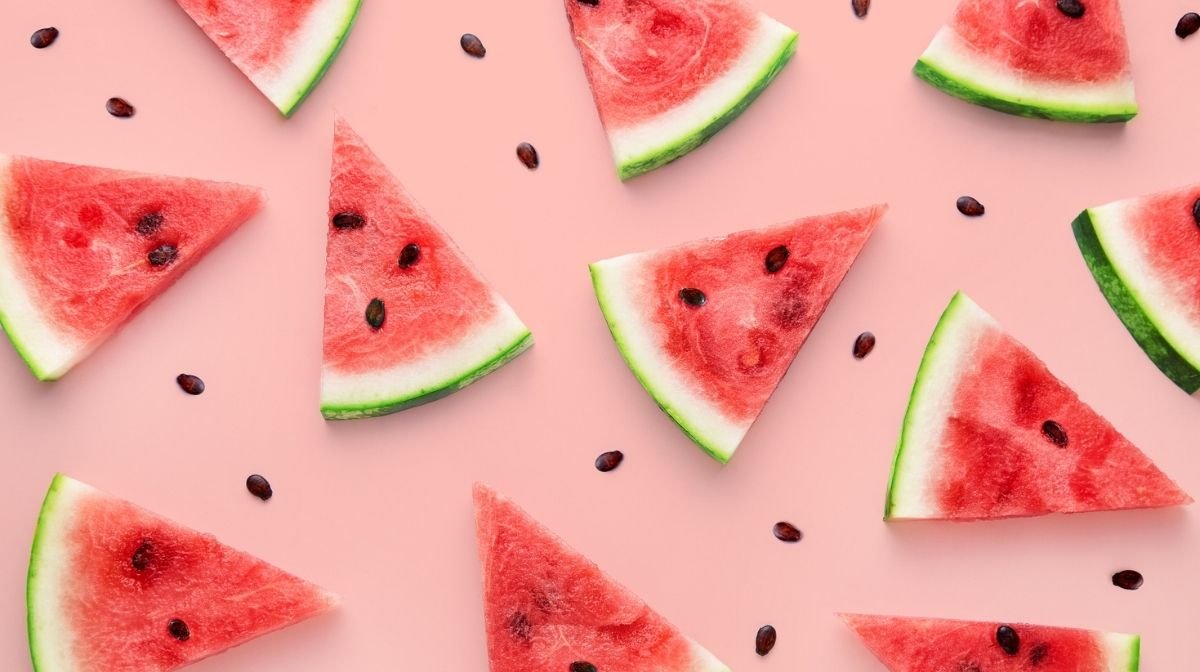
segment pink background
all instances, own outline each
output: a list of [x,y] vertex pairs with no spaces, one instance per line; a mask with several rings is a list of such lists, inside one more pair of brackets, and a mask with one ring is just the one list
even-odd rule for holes
[[[681,162],[626,185],[617,182],[559,0],[423,2],[368,0],[340,60],[294,119],[284,122],[171,1],[5,0],[0,4],[0,151],[262,185],[271,197],[267,209],[60,384],[37,384],[10,347],[0,347],[0,490],[0,670],[28,670],[23,593],[28,547],[44,488],[59,470],[218,536],[341,593],[344,609],[194,667],[211,671],[483,670],[486,663],[469,487],[481,479],[510,495],[736,669],[869,671],[881,669],[833,616],[839,609],[1017,620],[1142,632],[1145,672],[1194,668],[1200,527],[1192,510],[1140,512],[965,525],[881,523],[889,464],[914,372],[934,322],[954,290],[964,288],[1192,493],[1200,495],[1197,404],[1156,371],[1108,309],[1076,251],[1068,223],[1083,207],[1195,180],[1198,38],[1181,43],[1171,32],[1187,1],[1125,3],[1142,114],[1127,127],[1061,125],[1014,118],[959,103],[918,82],[908,70],[956,2],[878,0],[867,21],[855,20],[846,1],[759,0],[761,7],[801,32],[797,57],[757,105],[717,139]],[[617,254],[879,201],[893,207],[737,456],[725,469],[702,454],[658,410],[624,366],[594,303],[585,263]],[[515,306],[538,339],[534,350],[471,389],[435,404],[383,419],[328,425],[317,412],[329,146],[335,109],[343,113]],[[265,505],[245,493],[243,479],[256,470],[270,477],[277,496]],[[1132,594],[1110,586],[1109,573],[1128,566],[1146,574],[1146,587]],[[766,660],[754,656],[754,632],[768,621],[779,629],[779,645]],[[210,388],[202,398],[185,397],[172,381],[181,370],[200,374]],[[799,545],[781,545],[769,532],[778,519],[792,520],[807,534]],[[863,329],[876,332],[880,345],[865,362],[850,358],[851,343]],[[628,455],[619,471],[601,475],[591,467],[596,454],[616,447]],[[490,51],[482,62],[464,56],[457,41],[465,30],[479,34]],[[28,46],[29,33],[47,24],[61,28],[60,42],[42,52]],[[539,147],[543,168],[530,174],[512,154],[525,139]],[[953,206],[964,192],[986,203],[987,217],[968,221]],[[130,121],[108,117],[103,101],[123,95],[139,109]]]

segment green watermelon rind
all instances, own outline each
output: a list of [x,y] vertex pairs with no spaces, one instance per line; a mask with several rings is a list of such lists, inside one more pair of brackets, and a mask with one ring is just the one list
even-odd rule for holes
[[1099,288],[1113,310],[1134,339],[1160,371],[1178,386],[1191,395],[1200,389],[1200,363],[1193,363],[1167,336],[1155,314],[1154,308],[1125,279],[1119,265],[1115,264],[1096,226],[1101,216],[1094,208],[1081,213],[1071,224],[1077,244],[1088,267]]
[[22,339],[18,337],[18,333],[11,323],[11,318],[8,318],[2,308],[0,308],[0,327],[26,365],[39,381],[51,382],[60,378],[62,374],[53,374],[39,363],[37,359],[33,354],[32,349],[27,346]]
[[290,94],[284,94],[280,101],[276,101],[273,96],[269,96],[285,118],[290,118],[293,114],[312,92],[330,68],[342,49],[352,30],[361,7],[362,0],[348,0],[347,4],[348,12],[341,18],[342,23],[335,41],[322,60],[318,69],[302,84]]
[[29,649],[34,670],[40,670],[42,666],[41,659],[45,657],[40,651],[45,644],[40,644],[37,628],[39,584],[38,577],[41,572],[42,564],[48,550],[44,547],[51,528],[59,522],[59,507],[62,494],[67,481],[62,474],[56,474],[49,488],[40,511],[33,540],[27,578],[26,594],[27,608],[27,622]]

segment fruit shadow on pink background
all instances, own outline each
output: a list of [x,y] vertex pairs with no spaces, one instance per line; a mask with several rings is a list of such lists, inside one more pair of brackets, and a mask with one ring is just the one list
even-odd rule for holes
[[[1142,114],[1126,128],[1058,125],[1007,117],[947,98],[912,78],[909,67],[956,3],[876,1],[868,20],[855,20],[847,2],[758,0],[761,7],[801,32],[797,57],[758,104],[714,141],[682,162],[623,186],[618,182],[558,0],[433,3],[368,1],[338,63],[292,120],[284,122],[172,2],[41,1],[0,5],[0,82],[10,94],[0,110],[0,151],[262,185],[271,199],[266,210],[58,385],[37,384],[8,346],[0,348],[0,482],[7,500],[0,520],[0,670],[27,670],[23,577],[36,514],[48,480],[57,469],[155,509],[327,586],[345,598],[342,610],[196,666],[194,670],[479,670],[487,667],[469,485],[482,479],[511,496],[738,671],[761,668],[868,672],[880,669],[832,614],[846,610],[1017,620],[1142,632],[1146,672],[1187,669],[1193,660],[1200,530],[1191,511],[1108,514],[972,525],[884,524],[879,520],[892,451],[918,359],[938,315],[955,289],[966,290],[1194,495],[1200,492],[1198,405],[1157,372],[1111,314],[1074,247],[1069,222],[1083,207],[1200,179],[1194,158],[1198,43],[1178,41],[1171,32],[1185,2],[1125,3]],[[642,391],[613,346],[591,292],[585,263],[607,256],[879,201],[893,207],[734,461],[723,469],[691,445]],[[344,114],[518,310],[538,340],[531,353],[460,395],[387,419],[330,425],[317,412],[329,147],[335,110]],[[270,476],[277,495],[266,505],[246,494],[241,482],[253,470]],[[1109,585],[1110,572],[1128,566],[1147,575],[1143,590],[1128,594]],[[766,660],[753,654],[754,632],[767,621],[779,628],[779,645]],[[204,397],[185,397],[172,382],[180,371],[197,372],[209,385]],[[880,337],[876,352],[860,363],[849,356],[854,336],[868,328]],[[462,55],[457,39],[465,30],[479,34],[489,50],[483,62]],[[63,37],[45,52],[28,47],[29,33],[46,25],[59,26]],[[801,526],[806,540],[786,547],[769,533],[779,518]],[[543,168],[529,174],[512,154],[525,139],[539,147]],[[968,192],[989,207],[980,221],[961,218],[953,201]],[[627,462],[610,475],[592,469],[594,455],[616,447]],[[109,118],[103,101],[123,95],[139,109],[131,121]]]

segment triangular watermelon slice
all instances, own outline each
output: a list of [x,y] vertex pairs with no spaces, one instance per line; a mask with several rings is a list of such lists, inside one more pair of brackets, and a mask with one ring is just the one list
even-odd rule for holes
[[1136,635],[1013,623],[991,623],[956,620],[844,614],[842,618],[887,669],[896,672],[1138,672],[1140,664],[1140,637]]
[[474,489],[478,544],[483,570],[486,631],[491,672],[573,672],[590,669],[629,672],[729,672],[729,668],[646,605],[642,600],[607,576],[596,566],[507,499],[481,484]]
[[1074,221],[1073,228],[1078,245],[1100,288],[1119,317],[1153,362],[1175,383],[1190,394],[1200,390],[1200,185],[1193,186],[1122,201],[1086,210]]
[[741,0],[564,0],[570,24],[603,123],[607,131],[620,178],[628,179],[660,167],[694,150],[739,116],[771,82],[793,55],[798,37],[795,32]]
[[362,0],[176,0],[190,17],[221,50],[285,116],[290,116],[315,87],[332,63],[351,30]]
[[1193,501],[1147,457],[1049,371],[1045,364],[964,294],[957,293],[942,316],[927,347],[911,397],[893,467],[885,519],[981,519],[1185,505]]
[[29,643],[35,669],[39,672],[163,672],[174,670],[331,609],[338,601],[332,594],[245,553],[60,474],[53,481],[43,505],[32,550],[27,587]]
[[1133,118],[1138,111],[1124,26],[1118,0],[1086,0],[1061,4],[1055,0],[962,0],[951,22],[941,29],[915,66],[915,74],[951,95],[1011,114],[1077,122],[1121,122]]
[[441,398],[472,383],[516,357],[534,343],[529,330],[437,224],[425,212],[344,120],[336,121],[328,230],[321,410],[327,419],[348,419],[387,414]]
[[597,262],[590,265],[596,296],[620,351],[638,379],[665,412],[704,450],[722,463],[729,460],[777,386],[887,208],[881,206],[801,219],[780,225]]
[[38,379],[56,380],[84,358],[212,248],[256,212],[262,205],[262,193],[254,187],[67,164],[30,158],[0,155],[0,324]]

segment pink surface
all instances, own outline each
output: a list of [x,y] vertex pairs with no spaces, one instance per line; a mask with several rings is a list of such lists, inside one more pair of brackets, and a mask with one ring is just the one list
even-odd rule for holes
[[[1127,128],[1070,126],[1008,117],[949,98],[913,78],[909,68],[956,3],[878,1],[864,22],[843,1],[760,0],[761,7],[802,32],[796,59],[753,109],[710,144],[679,163],[625,185],[618,182],[560,2],[368,2],[338,64],[291,121],[284,121],[172,2],[8,1],[0,9],[0,79],[11,96],[0,109],[0,151],[259,184],[271,197],[266,209],[93,356],[56,385],[38,384],[9,347],[0,348],[0,416],[6,429],[0,468],[0,670],[27,670],[23,597],[27,550],[40,500],[54,470],[62,470],[243,548],[342,594],[341,610],[196,666],[195,671],[485,670],[485,642],[469,486],[481,478],[514,499],[734,668],[874,672],[881,669],[833,612],[888,612],[1033,622],[1142,632],[1146,672],[1187,670],[1194,664],[1200,526],[1192,509],[958,525],[881,523],[887,472],[913,375],[934,321],[955,289],[965,289],[1192,494],[1200,492],[1199,409],[1146,359],[1099,294],[1072,240],[1069,222],[1084,207],[1195,181],[1194,141],[1200,37],[1182,43],[1172,33],[1185,1],[1126,2],[1125,10],[1142,112]],[[733,462],[723,468],[696,449],[654,405],[621,361],[593,299],[585,264],[612,255],[880,201],[893,206]],[[327,425],[317,412],[329,155],[335,108],[345,115],[527,321],[539,343],[530,353],[468,390],[432,405],[382,419]],[[1146,573],[1146,586],[1134,594],[1110,586],[1109,574],[1127,566]],[[753,652],[754,632],[767,621],[779,628],[779,644],[766,660]],[[251,470],[268,475],[277,495],[264,505],[242,485]],[[792,520],[807,534],[799,545],[781,545],[769,532],[778,519]],[[531,174],[514,158],[514,146],[527,139],[539,148],[543,167]],[[615,447],[628,455],[618,471],[602,475],[590,466],[596,454]],[[861,363],[849,356],[854,337],[867,328],[880,338],[876,350]],[[28,46],[29,33],[47,24],[63,30],[58,43],[41,52]],[[173,382],[181,370],[203,375],[209,391],[186,397]],[[964,192],[986,203],[988,215],[968,221],[953,208]],[[139,109],[129,121],[108,117],[103,101],[123,95]],[[489,48],[483,62],[463,55],[457,39],[470,30]]]

